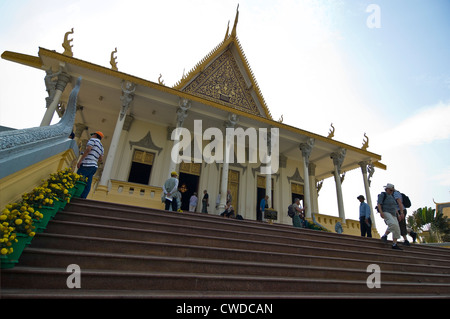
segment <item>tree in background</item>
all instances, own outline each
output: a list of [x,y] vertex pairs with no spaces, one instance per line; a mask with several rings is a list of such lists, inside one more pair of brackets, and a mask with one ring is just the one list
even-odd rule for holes
[[435,209],[428,207],[423,207],[425,208],[420,208],[414,211],[412,215],[408,216],[407,221],[408,226],[412,228],[416,232],[420,234],[424,232],[424,231],[428,231],[429,235],[425,240],[425,242],[435,243],[450,242],[450,221],[447,216],[443,216],[442,212],[436,214]]

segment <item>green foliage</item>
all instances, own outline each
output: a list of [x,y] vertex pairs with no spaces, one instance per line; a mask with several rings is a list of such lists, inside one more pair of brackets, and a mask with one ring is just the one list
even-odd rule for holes
[[450,221],[447,216],[445,216],[441,213],[436,213],[435,209],[428,207],[418,208],[412,215],[407,217],[407,223],[414,231],[419,233],[428,230],[429,234],[428,242],[450,242]]

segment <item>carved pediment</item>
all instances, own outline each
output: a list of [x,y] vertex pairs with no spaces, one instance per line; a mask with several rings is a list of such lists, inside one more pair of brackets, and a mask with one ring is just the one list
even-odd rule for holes
[[257,105],[251,94],[247,84],[230,49],[224,52],[208,66],[192,81],[182,90],[191,93],[213,101],[219,103],[244,111],[258,115],[261,115]]

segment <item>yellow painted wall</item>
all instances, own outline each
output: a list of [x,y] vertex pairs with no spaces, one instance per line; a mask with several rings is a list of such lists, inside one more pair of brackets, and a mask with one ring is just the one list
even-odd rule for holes
[[22,170],[5,177],[0,180],[0,206],[1,210],[6,205],[21,199],[21,196],[26,193],[32,191],[33,188],[39,186],[42,182],[42,180],[48,180],[49,175],[67,167],[72,167],[72,165],[76,159],[74,151],[71,149],[51,157],[45,160],[30,166]]
[[[315,214],[316,221],[331,232],[335,233],[335,227],[337,222],[341,222],[342,227],[343,229],[343,233],[348,235],[361,236],[360,229],[360,224],[359,220],[346,219],[346,223],[344,225],[339,217],[331,216],[320,214]],[[372,238],[381,238],[376,229],[372,228]]]
[[126,182],[123,181],[111,180],[111,184],[109,188],[100,186],[96,187],[97,179],[94,179],[91,191],[87,198],[90,199],[107,202],[151,208],[160,209],[164,209],[164,205],[161,200],[162,188],[158,187]]

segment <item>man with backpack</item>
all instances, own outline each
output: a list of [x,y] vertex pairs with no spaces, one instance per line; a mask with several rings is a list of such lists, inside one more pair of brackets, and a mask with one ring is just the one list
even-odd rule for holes
[[[395,189],[394,188],[393,196],[397,203],[398,221],[400,229],[400,233],[404,240],[403,245],[407,246],[411,246],[408,240],[407,239],[407,235],[408,233],[406,225],[406,216],[407,212],[406,207],[410,207],[411,205],[409,198],[406,195]],[[389,233],[387,230],[386,233],[381,239],[386,240]]]
[[[398,220],[398,213],[398,209],[397,202],[393,195],[395,188],[393,184],[388,183],[385,187],[385,192],[380,193],[378,196],[377,205],[377,209],[381,216],[384,220],[388,227],[384,235],[381,239],[386,242],[387,236],[392,231],[393,238],[393,242],[392,249],[402,250],[397,244],[397,239],[401,236]],[[401,204],[400,210],[403,211],[403,205]]]
[[305,212],[305,208],[303,208],[300,204],[300,200],[299,198],[295,198],[294,203],[288,206],[288,215],[292,218],[294,227],[302,228],[306,228]]

